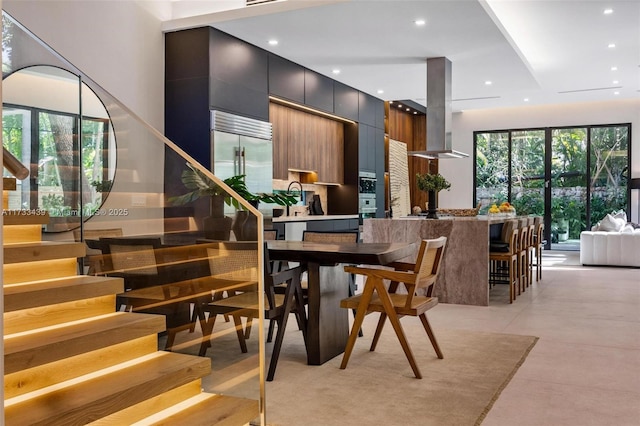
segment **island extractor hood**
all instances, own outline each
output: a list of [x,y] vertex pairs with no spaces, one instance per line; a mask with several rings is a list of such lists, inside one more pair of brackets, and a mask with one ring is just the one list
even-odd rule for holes
[[427,100],[426,117],[427,151],[410,151],[407,155],[431,159],[463,158],[469,155],[452,149],[451,130],[452,113],[451,106],[451,62],[445,57],[427,58]]

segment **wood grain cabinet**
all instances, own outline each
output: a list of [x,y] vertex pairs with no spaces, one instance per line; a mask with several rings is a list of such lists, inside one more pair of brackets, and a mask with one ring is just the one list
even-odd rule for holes
[[312,171],[317,171],[315,164],[315,157],[316,153],[315,144],[315,140],[311,137],[313,130],[309,128],[306,118],[308,114],[298,110],[290,109],[289,113],[288,128],[289,137],[288,138],[288,169],[294,169]]
[[288,129],[289,109],[281,105],[270,103],[269,108],[269,114],[272,125],[273,137],[273,179],[288,180],[288,154],[289,134]]
[[344,184],[344,125],[340,122],[275,103],[270,105],[270,121],[273,126],[274,165],[273,176],[277,179],[287,179],[289,169],[315,171],[319,182]]
[[316,147],[317,153],[318,181],[328,183],[336,183],[340,184],[344,183],[344,124],[333,120],[321,118],[320,122]]

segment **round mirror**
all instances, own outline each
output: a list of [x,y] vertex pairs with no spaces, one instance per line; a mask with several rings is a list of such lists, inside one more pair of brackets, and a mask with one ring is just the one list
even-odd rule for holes
[[[20,69],[5,77],[2,84],[3,100],[3,146],[30,169],[30,175],[17,183],[17,189],[9,194],[9,210],[48,210],[51,219],[45,230],[49,232],[62,232],[77,228],[82,220],[87,220],[99,209],[108,196],[116,169],[115,138],[110,119],[105,107],[98,97],[77,75],[58,67],[38,65]],[[9,173],[4,169],[4,177]]]

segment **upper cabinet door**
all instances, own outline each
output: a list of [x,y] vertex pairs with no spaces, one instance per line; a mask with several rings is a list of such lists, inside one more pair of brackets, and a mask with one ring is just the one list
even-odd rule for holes
[[304,67],[285,59],[269,53],[269,94],[277,97],[286,99],[300,104],[304,104],[305,71]]
[[358,102],[359,92],[355,89],[334,80],[334,113],[338,116],[352,120],[358,121]]
[[375,98],[372,96],[362,92],[359,92],[359,107],[358,122],[361,124],[365,124],[371,126],[375,126]]
[[305,95],[304,104],[313,108],[319,109],[323,111],[333,113],[334,111],[334,93],[333,80],[327,77],[307,69],[305,69]]
[[212,29],[210,39],[209,59],[210,63],[210,108],[246,116],[260,120],[267,121],[269,116],[268,86],[268,52],[220,31]]
[[212,30],[209,56],[210,60],[211,77],[232,85],[240,85],[257,92],[268,94],[268,52],[220,31]]

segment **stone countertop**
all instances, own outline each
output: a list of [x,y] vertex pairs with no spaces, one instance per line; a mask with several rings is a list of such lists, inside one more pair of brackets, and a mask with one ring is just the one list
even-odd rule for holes
[[392,218],[395,220],[427,220],[431,221],[438,220],[470,221],[483,221],[487,222],[491,224],[503,223],[509,220],[518,219],[524,218],[529,216],[514,216],[510,217],[502,216],[476,215],[478,216],[453,216],[439,215],[439,219],[429,219],[424,216],[405,216],[398,218]]
[[302,222],[322,220],[329,220],[352,219],[358,219],[359,215],[356,214],[352,215],[306,215],[290,216],[286,216],[274,217],[272,220],[273,223],[281,223]]

